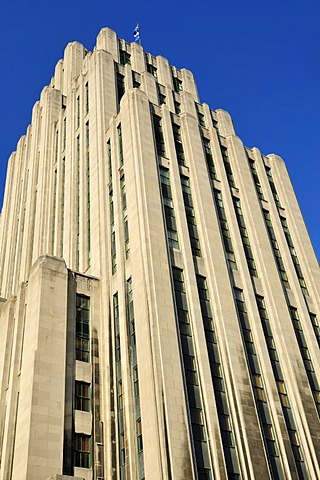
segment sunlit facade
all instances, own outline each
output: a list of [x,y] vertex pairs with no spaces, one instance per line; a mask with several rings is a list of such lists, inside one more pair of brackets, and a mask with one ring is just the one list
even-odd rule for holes
[[50,82],[33,108],[32,121],[9,160],[4,203],[0,223],[0,480],[129,480],[320,479],[320,361],[320,314],[319,267],[283,160],[275,154],[265,156],[256,148],[246,148],[236,135],[229,113],[200,103],[192,72],[172,67],[163,56],[152,57],[139,44],[122,41],[107,27],[99,33],[93,53],[76,42],[68,44]]

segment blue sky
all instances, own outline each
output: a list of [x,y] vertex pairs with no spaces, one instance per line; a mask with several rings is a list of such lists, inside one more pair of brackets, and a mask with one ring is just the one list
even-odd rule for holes
[[0,89],[2,112],[0,130],[0,206],[2,201],[7,159],[30,122],[32,107],[44,86],[48,84],[67,43],[76,40],[91,50],[95,44],[96,37],[101,27],[108,26],[129,42],[133,40],[132,31],[139,20],[144,49],[154,55],[163,54],[174,66],[188,68],[194,73],[201,101],[209,104],[212,109],[223,108],[232,115],[237,133],[248,147],[257,146],[264,154],[277,153],[285,160],[316,251],[320,259],[320,198],[318,185],[320,176],[319,160],[320,148],[319,116],[320,106],[320,45],[319,41],[320,5],[318,1],[275,0],[261,1],[170,0],[120,1],[57,1],[47,4],[33,0],[28,2],[3,0],[0,9],[0,36],[2,73],[0,77]]

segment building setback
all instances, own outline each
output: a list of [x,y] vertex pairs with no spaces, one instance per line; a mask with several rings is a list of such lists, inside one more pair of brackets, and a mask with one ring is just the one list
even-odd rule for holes
[[92,53],[76,42],[68,44],[51,81],[33,108],[32,121],[9,160],[3,210],[0,223],[0,480],[126,480],[319,479],[320,434],[319,291],[319,267],[283,160],[275,154],[263,156],[257,148],[247,149],[236,135],[229,113],[200,104],[192,72],[170,66],[166,58],[145,53],[140,45],[119,40],[113,30],[103,28]]

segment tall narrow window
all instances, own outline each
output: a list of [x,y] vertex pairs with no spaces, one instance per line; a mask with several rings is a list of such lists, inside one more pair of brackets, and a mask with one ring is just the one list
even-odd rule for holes
[[122,128],[120,123],[117,127],[118,143],[119,161],[119,165],[122,166],[123,164],[123,150],[122,133]]
[[179,248],[179,245],[177,229],[173,204],[169,170],[163,167],[160,167],[160,179],[162,195],[165,217],[167,232],[168,243],[170,248]]
[[205,137],[202,137],[203,148],[205,155],[208,170],[211,180],[217,180],[217,176],[213,158],[210,142],[210,140]]
[[249,270],[251,276],[257,276],[256,267],[250,243],[248,234],[245,223],[240,201],[237,197],[233,197],[233,201],[238,224],[242,241],[245,254]]
[[217,190],[214,190],[214,197],[220,226],[224,245],[226,258],[228,263],[228,266],[232,269],[237,270],[237,265],[234,252],[229,229],[226,216],[221,192]]
[[76,125],[78,129],[80,125],[80,96],[77,96],[76,101],[77,120],[77,121]]
[[279,198],[274,182],[271,170],[271,168],[265,165],[265,168],[269,183],[272,193],[274,199],[277,207],[281,207],[281,204]]
[[181,133],[181,127],[174,123],[172,124],[173,130],[173,134],[175,147],[177,159],[179,165],[185,165],[185,157]]
[[76,201],[76,236],[77,234],[76,241],[76,270],[79,271],[80,255],[80,137],[78,134],[76,141],[76,180],[77,184]]
[[127,52],[123,50],[120,50],[120,64],[123,65],[127,64],[131,64],[131,55]]
[[85,87],[85,114],[88,114],[89,110],[89,87],[88,82],[86,82]]
[[165,145],[164,137],[163,133],[162,120],[158,115],[153,114],[153,123],[154,129],[155,139],[157,154],[160,156],[164,157],[166,156]]
[[162,105],[166,103],[166,90],[164,86],[157,83],[156,86],[157,84],[158,101],[159,105]]
[[151,64],[147,63],[147,72],[152,73],[150,74],[156,78],[157,78],[157,68]]
[[87,435],[76,433],[74,437],[74,466],[82,468],[91,468],[91,437]]
[[122,74],[118,73],[117,73],[116,77],[117,83],[117,95],[118,105],[120,105],[120,101],[123,96],[125,92],[125,84],[124,80],[125,78]]
[[91,199],[90,188],[90,160],[89,147],[90,143],[89,138],[89,120],[86,123],[86,163],[87,161],[86,170],[86,178],[87,200],[87,267],[89,267],[91,263],[91,230],[90,203]]
[[78,410],[89,412],[90,410],[90,384],[80,381],[76,381],[75,384],[75,409]]
[[258,175],[255,164],[255,161],[252,159],[248,157],[249,164],[252,176],[255,186],[257,194],[259,198],[259,199],[264,200],[264,197],[262,189]]
[[76,360],[87,362],[91,361],[90,360],[90,328],[89,319],[90,299],[86,296],[77,294],[76,299]]
[[230,187],[236,187],[234,178],[231,166],[230,160],[228,154],[228,150],[226,147],[222,146],[221,147],[221,151],[225,169],[228,181]]
[[130,249],[129,244],[129,232],[128,223],[127,208],[126,193],[125,178],[123,174],[120,180],[121,197],[122,205],[123,226],[124,236],[124,240],[125,252],[126,260],[129,256]]
[[64,234],[64,221],[65,201],[65,156],[62,160],[62,166],[61,193],[61,198],[60,213],[61,223],[60,242],[60,256],[63,257]]
[[263,210],[263,213],[268,233],[270,241],[272,247],[278,270],[282,283],[284,287],[289,289],[290,285],[288,279],[285,268],[280,251],[276,238],[271,219],[270,214],[267,210]]
[[291,256],[294,266],[303,295],[308,296],[309,296],[308,288],[307,287],[297,254],[295,249],[287,222],[286,218],[280,216],[280,219],[285,236],[290,252]]
[[196,256],[201,257],[201,253],[199,237],[196,221],[192,198],[191,193],[190,182],[189,178],[185,177],[186,176],[181,176],[181,182],[185,209],[187,221],[192,252]]
[[182,85],[182,81],[176,77],[173,77],[173,86],[174,90],[176,93],[180,93],[183,89]]

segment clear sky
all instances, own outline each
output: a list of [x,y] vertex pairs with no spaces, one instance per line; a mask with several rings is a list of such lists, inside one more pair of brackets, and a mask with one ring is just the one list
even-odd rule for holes
[[132,31],[139,20],[144,49],[154,55],[160,54],[167,57],[172,65],[188,68],[194,73],[201,101],[209,104],[212,109],[223,108],[232,115],[237,134],[248,147],[256,146],[265,154],[276,153],[285,159],[315,249],[320,259],[320,198],[319,191],[320,171],[319,164],[320,146],[319,123],[320,101],[320,44],[319,40],[320,0],[254,0],[191,0],[133,0],[111,1],[56,0],[48,3],[38,0],[20,1],[2,0],[0,10],[0,34],[1,56],[0,92],[2,109],[0,135],[0,206],[2,201],[7,159],[30,122],[32,106],[39,98],[41,90],[49,81],[67,43],[76,40],[91,50],[95,44],[97,33],[105,26],[112,28],[120,37],[133,42]]

